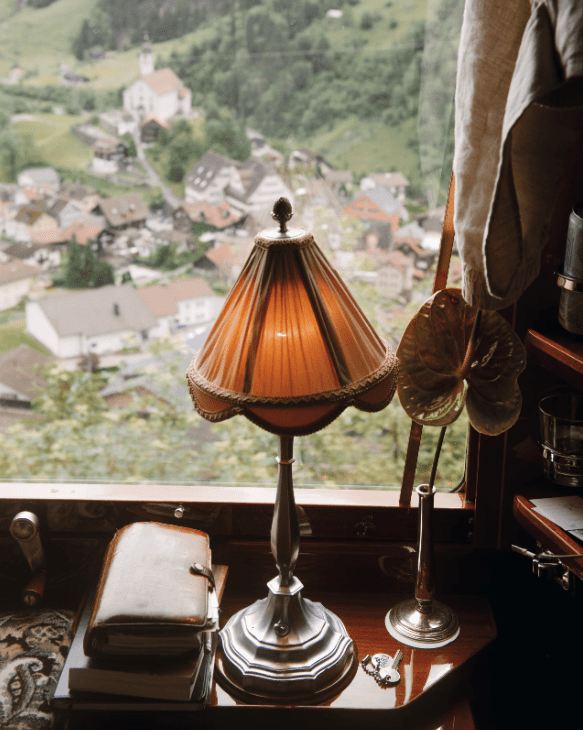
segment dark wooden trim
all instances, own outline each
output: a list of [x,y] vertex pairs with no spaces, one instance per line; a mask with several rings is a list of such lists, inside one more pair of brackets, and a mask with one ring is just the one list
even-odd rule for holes
[[514,497],[513,510],[514,516],[521,526],[532,536],[542,543],[545,548],[557,555],[572,554],[580,554],[581,558],[566,558],[561,560],[577,577],[583,580],[583,547],[580,542],[571,537],[563,530],[551,521],[534,511],[534,506],[526,496],[518,494]]
[[[215,536],[267,537],[270,533],[275,493],[273,488],[195,487],[190,486],[6,483],[0,486],[0,530],[8,530],[10,520],[22,508],[38,512],[49,531],[106,532],[138,519],[159,521],[195,527]],[[297,489],[295,493],[302,536],[323,539],[376,540],[380,539],[416,541],[417,536],[417,510],[418,498],[415,493],[410,507],[400,507],[398,491],[320,490]],[[468,542],[474,506],[465,501],[462,494],[438,493],[435,500],[435,534],[438,541]],[[174,512],[181,504],[184,509],[183,517],[176,518]]]

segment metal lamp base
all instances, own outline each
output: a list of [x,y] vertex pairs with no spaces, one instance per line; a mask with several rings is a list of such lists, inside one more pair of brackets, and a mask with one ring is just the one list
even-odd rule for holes
[[404,601],[396,605],[386,614],[386,628],[392,636],[408,646],[434,648],[448,644],[456,639],[460,631],[459,622],[455,613],[443,603],[433,600],[426,605],[415,598]]
[[269,595],[234,615],[220,633],[222,670],[230,683],[243,692],[263,698],[270,697],[281,700],[313,696],[334,686],[345,676],[353,658],[353,643],[340,619],[320,604],[302,598],[300,592],[304,585],[295,577],[288,586],[282,586],[279,577],[268,583]]

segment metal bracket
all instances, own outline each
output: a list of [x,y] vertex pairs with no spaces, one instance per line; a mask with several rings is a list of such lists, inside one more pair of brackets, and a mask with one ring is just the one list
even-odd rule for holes
[[573,574],[569,568],[561,562],[561,558],[581,557],[581,554],[576,554],[554,555],[552,552],[545,550],[541,544],[537,542],[537,554],[515,545],[510,545],[513,551],[532,559],[532,571],[534,575],[541,579],[547,580],[552,579],[565,590],[573,594],[575,587],[575,583]]

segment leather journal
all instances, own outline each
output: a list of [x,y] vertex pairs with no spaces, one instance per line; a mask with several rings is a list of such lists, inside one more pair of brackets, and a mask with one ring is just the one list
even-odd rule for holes
[[217,628],[218,609],[211,566],[211,554],[208,534],[194,529],[153,522],[138,522],[126,526],[117,532],[107,549],[84,642],[85,655],[170,655],[182,653],[200,646],[205,632]]

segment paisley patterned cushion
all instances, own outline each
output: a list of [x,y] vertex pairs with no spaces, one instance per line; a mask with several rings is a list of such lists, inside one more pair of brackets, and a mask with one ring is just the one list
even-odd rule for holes
[[47,609],[32,609],[19,612],[0,612],[0,728],[12,730],[39,730],[51,727],[52,721],[50,702],[72,640],[73,611]]

